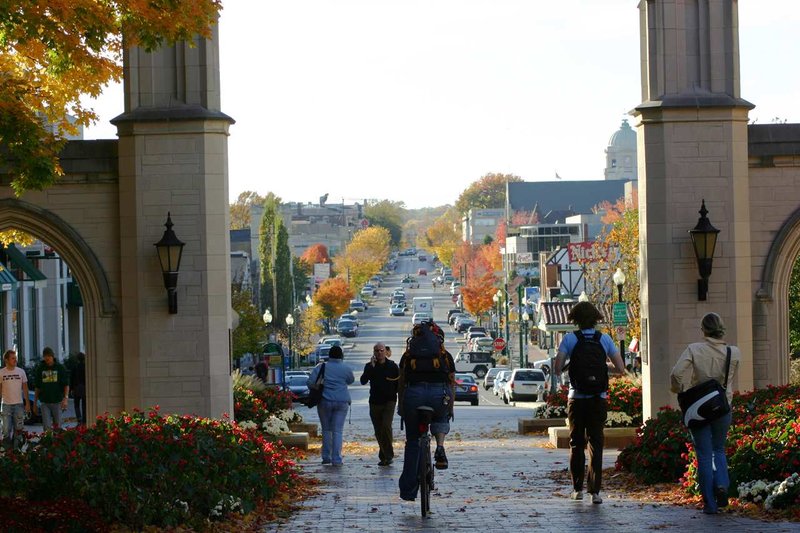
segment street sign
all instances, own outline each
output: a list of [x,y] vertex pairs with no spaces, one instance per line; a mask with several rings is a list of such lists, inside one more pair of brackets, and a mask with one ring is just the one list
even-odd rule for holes
[[494,340],[494,344],[493,345],[495,350],[497,351],[501,351],[505,348],[506,344],[505,340],[499,337]]
[[369,220],[365,218],[364,218],[360,220],[360,227],[363,229],[365,229],[369,227]]
[[626,326],[628,323],[627,307],[627,303],[623,302],[613,303],[613,326]]
[[627,329],[626,326],[616,326],[615,329],[616,333],[616,337],[618,341],[624,341],[626,338]]
[[451,299],[453,303],[457,303],[458,301],[458,295],[453,295]]

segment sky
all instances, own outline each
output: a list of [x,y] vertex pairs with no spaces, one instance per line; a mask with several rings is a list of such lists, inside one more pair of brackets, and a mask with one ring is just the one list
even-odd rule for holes
[[[403,201],[408,209],[452,204],[468,185],[490,172],[514,174],[528,181],[567,180],[602,179],[608,139],[641,101],[638,8],[634,0],[223,0],[220,28],[222,111],[236,119],[229,136],[229,186],[231,202],[243,191],[273,192],[285,201],[314,202],[328,192],[330,202],[354,203],[372,199]],[[756,123],[799,122],[800,58],[800,4],[795,0],[739,0],[741,72],[741,96],[756,105],[750,116]],[[121,88],[112,85],[94,104],[102,120],[85,132],[85,138],[114,138],[117,131],[107,122],[124,110]]]

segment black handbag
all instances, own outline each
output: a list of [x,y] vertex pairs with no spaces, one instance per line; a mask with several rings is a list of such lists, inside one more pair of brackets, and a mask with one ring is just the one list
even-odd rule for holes
[[682,420],[685,426],[691,429],[698,429],[730,412],[730,406],[728,402],[726,391],[731,359],[731,348],[727,346],[725,381],[723,386],[715,379],[711,379],[690,388],[678,394],[678,401],[682,414]]
[[321,402],[324,385],[325,363],[323,363],[319,373],[315,382],[309,389],[309,396],[306,405],[310,408],[317,406]]

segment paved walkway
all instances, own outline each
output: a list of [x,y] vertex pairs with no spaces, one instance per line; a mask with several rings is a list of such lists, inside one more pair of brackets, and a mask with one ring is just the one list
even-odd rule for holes
[[[625,494],[605,492],[603,505],[568,500],[569,484],[550,479],[551,472],[567,469],[568,451],[545,448],[546,437],[517,436],[510,430],[508,422],[498,423],[488,420],[482,426],[464,433],[455,423],[447,445],[450,470],[437,472],[437,489],[432,498],[433,517],[420,518],[418,502],[403,502],[398,495],[397,480],[402,468],[402,458],[389,468],[377,467],[377,450],[373,443],[367,418],[354,408],[353,423],[345,426],[345,438],[352,443],[345,447],[344,465],[340,467],[321,466],[318,454],[312,454],[304,464],[306,472],[322,480],[321,495],[304,503],[301,509],[285,523],[273,526],[268,530],[281,532],[346,531],[488,531],[619,532],[657,530],[680,531],[800,531],[800,523],[765,522],[724,514],[709,517],[695,509],[664,504],[646,504],[628,499]],[[607,467],[612,466],[618,452],[606,452],[604,462]],[[402,457],[402,443],[398,439],[394,452]],[[308,421],[317,421],[310,411],[302,411]]]

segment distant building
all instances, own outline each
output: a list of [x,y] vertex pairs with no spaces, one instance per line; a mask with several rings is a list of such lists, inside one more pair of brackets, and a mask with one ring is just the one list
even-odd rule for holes
[[516,234],[509,234],[506,239],[506,245],[504,251],[504,262],[506,273],[516,271],[518,275],[524,275],[534,277],[539,277],[539,252],[550,252],[560,247],[564,247],[568,244],[585,240],[584,225],[579,223],[562,224],[543,224],[515,227],[513,230]]
[[634,181],[638,179],[637,151],[637,141],[636,134],[628,123],[627,119],[624,119],[619,130],[614,133],[609,140],[608,146],[606,149],[606,166],[604,173],[606,180],[627,180]]
[[470,244],[479,245],[483,244],[486,237],[495,238],[497,228],[500,222],[504,220],[506,211],[502,208],[494,209],[470,209],[467,214],[462,219],[462,240]]

